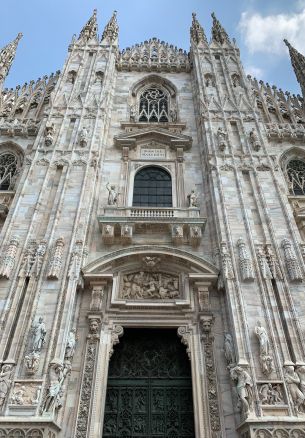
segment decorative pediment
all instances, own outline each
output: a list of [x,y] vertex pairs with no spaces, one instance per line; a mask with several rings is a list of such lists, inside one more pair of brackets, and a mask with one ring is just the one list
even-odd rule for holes
[[154,127],[152,126],[141,129],[139,129],[129,133],[125,133],[114,138],[115,144],[118,147],[136,147],[137,144],[153,141],[167,145],[169,145],[172,149],[181,148],[187,150],[191,148],[192,144],[192,137],[172,132],[166,129],[159,127]]
[[125,49],[118,54],[116,65],[118,70],[131,71],[162,71],[185,72],[190,71],[191,67],[189,56],[187,52],[174,46],[164,42],[156,38],[152,38],[152,39]]

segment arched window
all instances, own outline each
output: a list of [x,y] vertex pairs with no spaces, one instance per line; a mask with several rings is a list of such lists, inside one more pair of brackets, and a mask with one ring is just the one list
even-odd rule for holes
[[134,183],[133,206],[158,207],[172,207],[172,183],[170,174],[162,168],[151,166],[153,167],[146,167],[140,170],[135,176]]
[[0,190],[11,190],[14,188],[15,182],[17,176],[18,164],[18,160],[17,156],[12,153],[8,152],[3,152],[5,153],[0,154]]
[[305,161],[303,161],[296,159],[292,159],[294,160],[289,161],[288,166],[287,164],[286,172],[291,192],[296,196],[301,196],[305,195]]
[[139,122],[169,122],[169,107],[168,96],[165,91],[159,88],[153,87],[145,89],[141,94],[139,101]]

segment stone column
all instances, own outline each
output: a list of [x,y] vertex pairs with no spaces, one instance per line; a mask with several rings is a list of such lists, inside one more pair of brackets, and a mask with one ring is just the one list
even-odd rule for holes
[[93,438],[102,436],[104,408],[107,385],[109,360],[113,352],[113,346],[119,342],[119,337],[123,335],[123,329],[121,326],[103,327],[101,331],[102,317],[98,314],[90,313],[88,317],[89,327],[89,333],[87,337],[86,350],[84,362],[83,375],[80,393],[80,398],[74,438]]

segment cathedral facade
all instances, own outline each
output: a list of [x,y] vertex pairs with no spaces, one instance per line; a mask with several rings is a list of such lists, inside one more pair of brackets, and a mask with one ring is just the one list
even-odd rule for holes
[[[1,305],[0,380],[0,438],[252,438],[305,438],[305,427],[305,116],[303,99],[245,75],[237,46],[214,15],[211,42],[193,13],[189,52],[154,38],[121,51],[118,45],[119,30],[115,12],[99,38],[95,11],[78,36],[72,39],[62,71],[10,90],[4,88],[4,82],[13,61],[21,34],[0,52],[0,301]],[[286,41],[297,78],[305,97],[305,58]]]

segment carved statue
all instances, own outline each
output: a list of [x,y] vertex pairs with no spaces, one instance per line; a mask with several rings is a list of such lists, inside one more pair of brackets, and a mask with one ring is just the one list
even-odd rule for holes
[[192,208],[198,208],[199,204],[198,200],[198,196],[195,192],[195,190],[191,190],[191,193],[187,196],[188,200],[189,207]]
[[170,110],[170,116],[171,122],[175,123],[177,122],[178,114],[177,108],[175,104],[173,104]]
[[252,146],[255,151],[259,151],[261,147],[258,136],[254,128],[249,132],[249,139]]
[[130,105],[130,120],[131,122],[135,122],[136,120],[136,109],[135,105]]
[[33,326],[33,352],[40,352],[45,342],[46,330],[45,324],[42,317],[40,317],[38,323]]
[[270,348],[270,343],[268,335],[266,329],[260,324],[262,323],[258,321],[256,326],[254,330],[256,335],[257,335],[259,341],[260,351],[260,359],[262,370],[265,375],[269,375],[273,370],[273,359],[270,354],[269,352]]
[[303,365],[296,367],[296,373],[298,374],[300,381],[300,389],[302,393],[304,396],[305,398],[305,366]]
[[55,128],[53,123],[47,122],[45,129],[45,145],[47,146],[51,146],[53,143],[55,131]]
[[65,354],[65,360],[69,360],[71,362],[73,358],[75,352],[76,342],[76,335],[75,337],[76,330],[74,327],[70,332],[67,340]]
[[219,127],[216,134],[218,143],[219,150],[222,152],[226,149],[227,145],[227,133],[220,127]]
[[123,278],[123,287],[121,297],[125,299],[172,299],[179,296],[179,282],[178,278],[168,274],[148,272],[143,271],[133,274],[125,275]]
[[299,387],[300,383],[300,379],[299,375],[295,372],[294,367],[293,365],[289,365],[285,366],[285,380],[291,396],[293,402],[297,412],[300,412],[300,408],[302,404],[303,404],[305,399],[305,395],[302,392]]
[[183,227],[179,225],[175,225],[173,229],[174,233],[174,236],[179,238],[183,238]]
[[119,193],[117,193],[115,185],[110,185],[108,181],[106,187],[108,191],[108,205],[112,205],[117,206],[118,204],[118,199]]
[[229,367],[234,364],[236,363],[234,347],[232,335],[228,333],[227,332],[224,336],[224,350],[225,356],[228,366]]
[[63,364],[57,361],[53,361],[50,365],[49,371],[50,383],[48,389],[47,394],[43,408],[43,412],[49,412],[59,407],[58,403],[61,397],[61,390],[63,382],[65,377]]
[[9,364],[3,364],[1,369],[0,376],[0,410],[2,410],[7,396],[12,382],[12,379],[13,365]]
[[255,328],[255,333],[257,336],[259,340],[260,348],[260,355],[268,355],[269,353],[269,338],[267,333],[264,327],[262,327],[262,325],[260,321],[259,322],[258,320],[257,325]]
[[253,399],[253,389],[252,391],[253,384],[252,379],[248,373],[240,367],[236,366],[237,367],[232,368],[230,372],[231,379],[236,382],[236,387],[239,399],[239,406],[244,416],[247,417],[252,409]]
[[85,147],[87,145],[88,141],[88,130],[87,128],[83,126],[81,132],[80,130],[79,139],[79,143],[81,147]]

